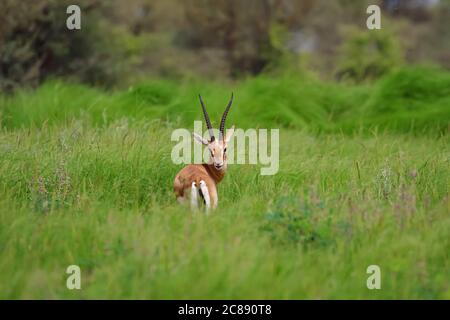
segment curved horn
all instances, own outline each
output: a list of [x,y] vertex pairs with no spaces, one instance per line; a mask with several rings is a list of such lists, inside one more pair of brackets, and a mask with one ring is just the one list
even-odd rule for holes
[[215,140],[214,133],[213,135],[213,130],[209,116],[207,112],[201,96],[199,93],[199,99],[202,107],[203,113],[205,120],[209,133],[211,139],[210,140],[211,142]]
[[225,122],[230,108],[232,104],[233,100],[233,94],[232,92],[230,100],[224,112],[221,120],[220,127],[219,132],[220,130],[221,139],[223,139],[224,135]]

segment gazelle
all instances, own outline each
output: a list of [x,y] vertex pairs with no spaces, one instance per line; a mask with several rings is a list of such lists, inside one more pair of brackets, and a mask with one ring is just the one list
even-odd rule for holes
[[205,120],[209,133],[210,139],[208,140],[197,134],[193,133],[194,140],[208,147],[209,153],[209,159],[208,163],[196,164],[190,164],[183,168],[176,176],[174,182],[174,191],[179,202],[185,202],[186,198],[190,197],[191,208],[196,209],[199,205],[199,197],[203,199],[207,212],[211,208],[216,209],[218,202],[217,185],[224,177],[227,167],[227,144],[232,136],[234,131],[234,126],[227,131],[226,136],[224,133],[225,123],[228,113],[233,101],[233,93],[222,116],[219,129],[219,139],[215,138],[209,116],[201,96],[199,98]]

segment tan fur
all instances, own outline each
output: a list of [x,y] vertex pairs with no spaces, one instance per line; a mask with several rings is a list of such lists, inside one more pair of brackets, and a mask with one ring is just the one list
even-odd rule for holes
[[189,194],[191,188],[192,182],[195,182],[198,187],[201,180],[205,181],[208,189],[212,205],[214,209],[217,205],[218,201],[217,196],[217,189],[216,185],[222,180],[225,174],[225,170],[218,170],[211,164],[192,164],[183,168],[176,176],[174,182],[174,191],[177,198],[185,198],[186,194]]

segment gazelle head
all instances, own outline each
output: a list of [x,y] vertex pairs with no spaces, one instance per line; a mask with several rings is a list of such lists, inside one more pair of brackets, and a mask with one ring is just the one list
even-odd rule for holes
[[210,140],[205,139],[201,136],[195,133],[193,135],[196,141],[206,146],[207,146],[210,155],[209,164],[213,164],[217,170],[225,170],[227,166],[227,145],[234,132],[234,126],[227,130],[226,136],[224,131],[225,127],[225,123],[228,113],[233,101],[233,93],[229,102],[222,116],[219,129],[219,139],[216,139],[214,135],[213,130],[209,116],[207,112],[201,96],[199,95],[200,102],[202,107],[203,113],[205,120],[209,132]]

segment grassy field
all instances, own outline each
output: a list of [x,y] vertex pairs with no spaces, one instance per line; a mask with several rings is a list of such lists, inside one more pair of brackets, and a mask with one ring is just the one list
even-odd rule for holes
[[[259,77],[232,84],[192,82],[182,84],[153,80],[123,91],[107,92],[72,84],[51,81],[35,91],[24,90],[11,97],[0,97],[1,130],[0,135],[0,298],[185,298],[251,298],[300,299],[341,298],[396,299],[428,298],[450,299],[450,252],[449,167],[450,74],[441,70],[409,68],[394,73],[372,85],[347,85],[323,83],[310,77],[281,76],[277,78]],[[227,123],[242,127],[280,128],[280,170],[275,176],[260,176],[258,165],[232,165],[219,189],[220,205],[212,215],[194,214],[176,203],[172,190],[173,177],[181,167],[172,163],[170,134],[175,127],[193,128],[193,119],[202,119],[196,96],[201,91],[216,123],[232,89],[237,97]],[[82,290],[66,289],[66,267],[73,264],[81,266]],[[368,290],[366,268],[373,264],[381,266],[382,290]]]

